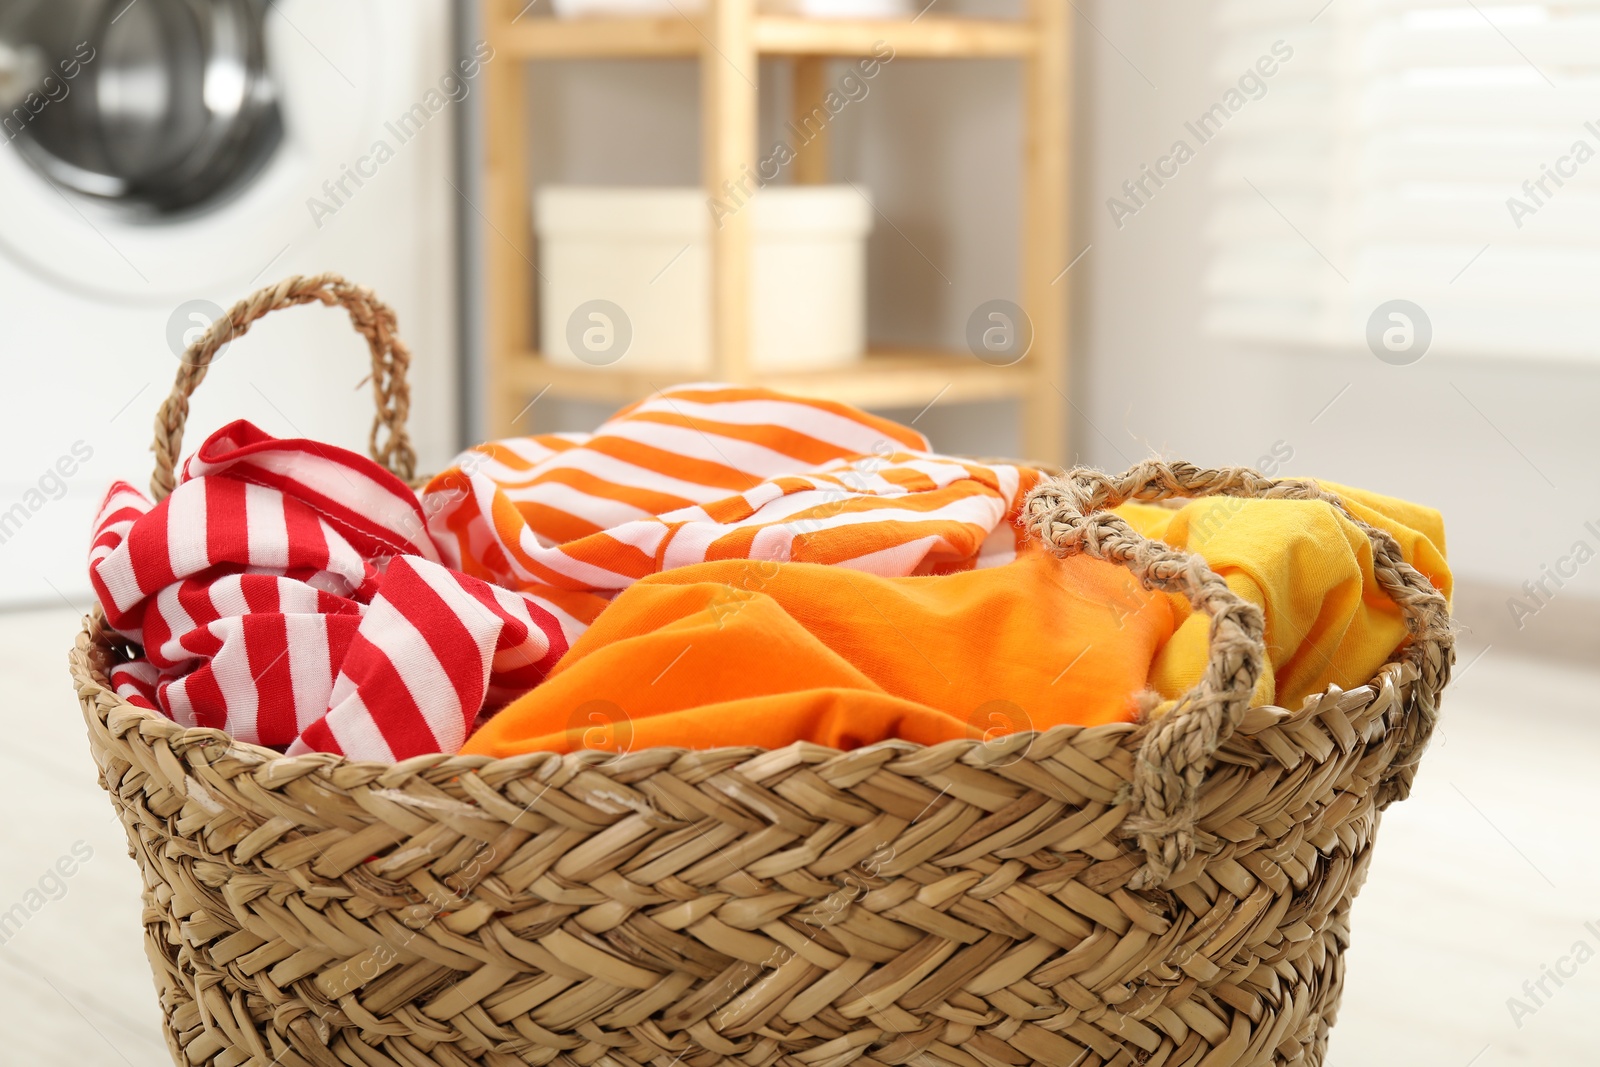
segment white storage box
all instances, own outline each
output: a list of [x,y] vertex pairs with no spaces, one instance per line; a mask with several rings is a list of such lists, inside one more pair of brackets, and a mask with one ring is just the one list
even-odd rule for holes
[[[798,15],[833,18],[908,18],[914,11],[912,0],[761,0],[760,10],[766,13]],[[704,0],[553,0],[553,9],[557,16],[565,18],[596,16],[655,16],[701,13],[705,7]]]
[[[536,192],[534,208],[541,276],[541,349],[555,363],[711,372],[710,239],[714,222],[705,191],[698,188],[623,188],[547,185]],[[841,366],[861,358],[865,344],[865,243],[874,219],[870,201],[850,185],[766,186],[738,210],[752,211],[751,342],[750,365],[756,370],[798,370]]]

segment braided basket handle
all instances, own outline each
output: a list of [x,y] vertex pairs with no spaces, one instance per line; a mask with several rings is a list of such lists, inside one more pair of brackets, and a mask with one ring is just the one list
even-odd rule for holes
[[[291,276],[236,303],[185,350],[173,389],[156,414],[153,450],[156,460],[150,488],[157,502],[171,493],[189,411],[189,398],[205,377],[211,363],[222,346],[243,335],[255,321],[272,311],[310,302],[344,306],[355,329],[366,338],[371,353],[373,389],[376,413],[369,438],[369,451],[373,459],[408,483],[415,477],[416,458],[406,430],[410,398],[406,377],[411,353],[398,337],[395,312],[366,288],[355,285],[336,273],[326,273],[310,277]],[[386,432],[380,445],[380,429]]]
[[1269,478],[1249,468],[1203,469],[1187,463],[1146,460],[1118,477],[1082,467],[1041,483],[1025,500],[1022,522],[1058,556],[1078,552],[1126,566],[1148,589],[1185,594],[1197,610],[1210,616],[1210,655],[1200,682],[1169,713],[1146,726],[1131,790],[1132,813],[1126,825],[1148,860],[1130,884],[1135,888],[1156,886],[1193,854],[1199,788],[1212,755],[1231,735],[1247,710],[1266,664],[1263,612],[1231,591],[1201,557],[1143,537],[1124,520],[1106,510],[1127,502],[1216,495],[1274,499],[1322,500],[1335,506],[1371,540],[1376,581],[1399,605],[1412,636],[1403,657],[1418,668],[1421,684],[1389,772],[1384,802],[1404,796],[1437,717],[1437,700],[1455,659],[1446,598],[1404,558],[1394,537],[1352,516],[1340,498],[1308,480]]

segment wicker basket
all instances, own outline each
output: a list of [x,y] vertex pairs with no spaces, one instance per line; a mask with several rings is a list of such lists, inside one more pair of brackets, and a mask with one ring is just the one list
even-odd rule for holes
[[[907,1064],[929,1067],[1320,1064],[1340,995],[1350,904],[1366,873],[1380,811],[1407,793],[1454,658],[1445,602],[1384,534],[1370,530],[1379,583],[1403,606],[1413,635],[1398,657],[1362,688],[1325,693],[1295,710],[1247,705],[1264,663],[1261,618],[1197,558],[1145,540],[1104,509],[1125,500],[1215,494],[1329,499],[1314,484],[1269,480],[1251,471],[1148,462],[1119,477],[1077,470],[1031,496],[1024,521],[1057,552],[1084,552],[1126,564],[1152,588],[1185,592],[1211,619],[1211,660],[1199,688],[1154,723],[1051,730],[927,747],[892,741],[845,753],[803,743],[783,749],[653,750],[491,758],[433,755],[385,766],[319,754],[292,758],[173,722],[116,698],[106,670],[126,649],[98,615],[89,619],[70,659],[95,758],[144,876],[144,923],[171,1050],[177,1064],[399,1067],[532,1064],[787,1067]],[[158,421],[156,494],[170,491],[188,400],[216,349],[270,309],[314,301],[345,306],[373,349],[374,457],[409,479],[404,350],[393,338],[393,316],[366,291],[328,276],[291,279],[236,306],[190,352]]]

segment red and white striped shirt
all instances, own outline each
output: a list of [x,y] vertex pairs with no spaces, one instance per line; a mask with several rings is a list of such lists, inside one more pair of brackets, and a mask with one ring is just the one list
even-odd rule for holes
[[91,577],[110,625],[144,650],[144,656],[112,670],[119,694],[163,711],[182,724],[222,729],[239,740],[298,751],[323,750],[388,760],[459,748],[483,707],[500,705],[539,682],[586,624],[532,595],[502,590],[439,565],[416,494],[377,464],[347,451],[306,441],[278,440],[241,421],[214,434],[185,466],[174,492],[157,506],[124,482],[112,487],[98,520],[90,558]]

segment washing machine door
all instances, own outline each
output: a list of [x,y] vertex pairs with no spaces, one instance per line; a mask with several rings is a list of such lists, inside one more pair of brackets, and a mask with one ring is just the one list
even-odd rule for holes
[[35,113],[23,96],[24,123],[14,107],[10,118],[20,129],[16,144],[33,166],[65,189],[157,214],[180,212],[217,200],[259,171],[281,139],[282,127],[275,89],[265,61],[263,0],[35,0],[16,5],[1,32],[16,65],[24,65],[33,78],[17,78],[37,104]]
[[270,276],[287,249],[313,244],[321,232],[307,202],[370,146],[397,91],[396,79],[419,77],[383,59],[391,24],[404,20],[409,4],[388,9],[374,0],[0,0],[0,280],[10,264],[77,296],[162,307],[199,295],[231,297]]

